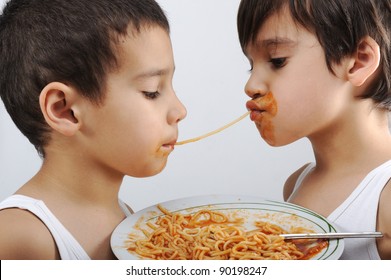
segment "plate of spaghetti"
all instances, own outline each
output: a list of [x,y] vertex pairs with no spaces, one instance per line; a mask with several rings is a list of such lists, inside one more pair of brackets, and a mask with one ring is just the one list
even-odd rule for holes
[[118,259],[137,260],[143,259],[150,260],[297,260],[334,260],[340,257],[344,248],[344,239],[332,239],[328,240],[318,239],[285,239],[279,234],[292,233],[322,233],[337,232],[336,227],[320,215],[308,209],[293,204],[253,197],[225,195],[208,195],[174,200],[158,204],[144,209],[127,218],[116,227],[111,237],[111,248]]

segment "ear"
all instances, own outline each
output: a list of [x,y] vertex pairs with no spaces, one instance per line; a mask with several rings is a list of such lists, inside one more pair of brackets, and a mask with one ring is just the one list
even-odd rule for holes
[[72,136],[80,129],[80,122],[77,117],[77,107],[75,103],[78,98],[78,93],[73,88],[58,82],[49,83],[41,92],[39,100],[41,109],[42,112],[46,121],[51,128],[66,136]]
[[376,41],[368,36],[361,40],[358,46],[357,51],[351,59],[349,69],[348,77],[351,83],[356,86],[360,86],[364,84],[372,75],[378,68],[380,63],[380,50],[379,46]]

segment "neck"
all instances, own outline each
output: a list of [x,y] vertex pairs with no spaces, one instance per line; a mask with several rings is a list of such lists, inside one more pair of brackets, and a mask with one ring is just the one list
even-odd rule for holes
[[318,169],[323,170],[344,170],[347,172],[361,168],[363,172],[375,167],[388,160],[391,159],[391,138],[388,126],[387,112],[376,109],[372,109],[366,115],[355,112],[344,117],[320,132],[309,137],[312,144]]
[[47,155],[39,172],[21,189],[22,193],[33,196],[43,198],[49,198],[48,200],[54,197],[91,204],[100,205],[103,207],[112,205],[113,203],[118,205],[118,194],[123,178],[122,174],[115,173],[107,168],[91,162],[91,160],[65,152],[54,152],[50,151]]

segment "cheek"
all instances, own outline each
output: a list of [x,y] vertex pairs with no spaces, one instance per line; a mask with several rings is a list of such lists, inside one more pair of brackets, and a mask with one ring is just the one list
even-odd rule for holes
[[289,144],[302,138],[310,135],[319,129],[324,124],[328,117],[330,111],[335,110],[327,99],[319,98],[315,97],[316,92],[314,91],[312,96],[310,95],[299,95],[291,96],[288,98],[284,98],[278,101],[278,113],[273,120],[275,141],[275,146],[280,146]]
[[164,168],[167,159],[167,155],[158,155],[158,147],[162,139],[164,125],[162,116],[157,113],[153,108],[138,106],[138,108],[130,108],[115,104],[117,106],[112,106],[93,114],[87,119],[82,133],[83,148],[97,165],[126,175],[137,177],[145,177],[154,175],[158,173]]
[[275,143],[275,127],[273,123],[273,120],[276,116],[278,112],[278,105],[276,100],[271,92],[270,92],[263,98],[266,105],[265,109],[269,113],[264,115],[262,122],[262,126],[257,128],[259,129],[262,136],[270,145],[274,145]]
[[122,168],[129,166],[135,167],[139,161],[145,156],[151,143],[149,140],[153,137],[150,132],[148,126],[145,126],[144,123],[125,114],[118,114],[116,115],[112,114],[112,115],[101,121],[95,132],[96,134],[93,140],[94,144],[98,153],[104,153],[104,157],[113,165],[122,166]]
[[156,152],[158,139],[156,134],[159,132],[159,128],[148,123],[135,120],[124,122],[121,126],[116,129],[110,137],[111,141],[110,145],[116,146],[116,152],[119,157],[125,156],[126,157],[132,157],[127,160],[139,161],[155,152]]
[[[291,92],[284,91],[284,95],[274,95],[270,93],[265,97],[268,102],[268,106],[267,107],[268,113],[263,116],[261,123],[257,123],[257,127],[263,139],[271,146],[281,146],[286,145],[295,141],[302,137],[301,133],[303,125],[303,120],[310,117],[312,113],[308,112],[308,108],[312,108],[309,103],[311,103],[303,96],[296,96],[293,91]],[[306,117],[307,113],[310,114]]]
[[167,156],[159,155],[158,146],[156,139],[153,135],[153,131],[145,129],[141,131],[134,129],[134,131],[138,131],[136,136],[131,133],[130,134],[124,133],[121,135],[117,135],[117,137],[113,137],[111,143],[107,143],[110,147],[105,153],[109,164],[115,169],[126,175],[134,177],[145,177],[152,176],[160,172],[165,167],[168,154]]

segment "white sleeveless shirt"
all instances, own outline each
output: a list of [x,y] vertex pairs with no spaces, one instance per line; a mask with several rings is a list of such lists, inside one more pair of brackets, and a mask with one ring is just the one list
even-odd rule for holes
[[[377,167],[368,174],[344,202],[335,209],[327,218],[331,222],[337,226],[340,231],[345,232],[353,232],[376,231],[376,226],[378,207],[381,193],[384,187],[391,178],[391,160]],[[344,239],[345,247],[341,259],[360,260],[381,260],[377,248],[376,239],[372,238],[348,238]],[[298,178],[293,191],[288,200],[289,202],[293,195],[301,185],[304,179],[315,166],[315,163],[310,163],[303,171]]]
[[[66,260],[89,260],[91,259],[79,243],[65,227],[61,223],[48,208],[43,201],[22,195],[13,195],[0,202],[0,210],[10,208],[18,208],[26,210],[32,213],[40,219],[44,223],[51,233],[57,246],[61,259]],[[126,216],[130,216],[132,214],[123,201],[119,200],[120,206]]]

